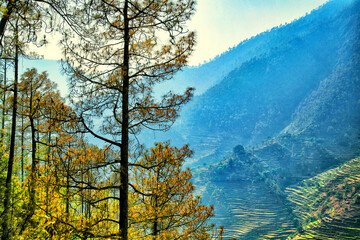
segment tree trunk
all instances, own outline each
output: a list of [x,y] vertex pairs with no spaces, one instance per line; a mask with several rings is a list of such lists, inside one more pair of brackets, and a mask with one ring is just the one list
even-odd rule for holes
[[128,3],[128,1],[125,1],[124,8],[123,13],[124,11],[124,57],[122,78],[123,82],[122,97],[122,119],[121,142],[121,156],[120,179],[121,182],[120,187],[120,218],[119,225],[120,235],[122,240],[128,240],[128,181],[128,152],[129,138],[128,134],[129,120],[128,112],[129,98],[129,35]]
[[[51,126],[49,126],[48,139],[47,160],[45,164],[45,173],[47,177],[49,174],[50,163],[51,159],[50,160],[51,150],[51,145],[50,147],[51,141]],[[48,212],[49,206],[49,187],[47,183],[45,186],[46,195],[45,193],[45,197],[46,207],[45,205],[46,212]],[[50,108],[49,121],[51,121],[51,117],[52,117],[51,113],[51,109]]]
[[[152,235],[154,236],[154,239],[156,239],[156,237],[158,234],[158,220],[156,212],[155,214],[155,218],[153,224],[153,231]],[[156,208],[154,209],[157,209],[157,204],[155,206]]]
[[[70,169],[70,157],[67,157],[66,160],[67,160],[65,164],[66,164],[66,192],[65,207],[66,219],[69,219],[70,215],[70,179],[69,175]],[[71,147],[70,142],[69,144],[69,150]]]
[[30,187],[30,209],[29,214],[31,215],[30,218],[34,212],[35,204],[35,187],[36,183],[37,171],[38,160],[36,158],[37,148],[36,135],[35,137],[36,132],[34,120],[35,115],[33,107],[33,98],[32,94],[33,89],[31,87],[30,100],[30,116],[30,123],[31,131],[32,151],[31,158],[32,162],[31,169],[31,175],[30,182],[31,180]]
[[1,139],[2,144],[4,141],[5,122],[6,107],[6,105],[5,107],[6,102],[7,82],[7,60],[5,57],[4,74],[4,79],[3,86],[4,90],[2,102],[2,120]]
[[29,200],[28,211],[25,219],[20,230],[19,235],[21,235],[26,228],[31,219],[35,212],[35,204],[36,198],[35,200],[36,192],[36,187],[37,171],[38,161],[36,157],[37,151],[36,131],[35,124],[35,113],[33,97],[33,90],[32,83],[31,81],[30,86],[29,112],[28,113],[30,125],[31,135],[31,148],[32,146],[31,155],[31,170],[30,174],[29,193]]
[[[21,181],[24,182],[24,149],[25,151],[24,146],[24,139],[25,135],[24,122],[24,116],[22,113],[21,118]],[[21,107],[21,111],[23,112],[23,107]]]
[[9,20],[14,8],[17,1],[15,0],[8,0],[8,3],[6,7],[5,11],[1,20],[0,21],[0,44],[1,46],[1,41],[5,33],[5,31],[6,25]]
[[10,231],[8,225],[10,205],[11,193],[11,185],[13,166],[14,162],[15,148],[16,122],[17,109],[18,87],[18,34],[16,29],[15,36],[16,40],[15,47],[15,71],[13,91],[14,91],[13,97],[12,118],[11,134],[9,154],[9,159],[8,163],[7,176],[5,184],[4,207],[2,227],[2,240],[8,240],[10,235]]
[[[155,191],[156,191],[154,195],[154,204],[155,214],[153,224],[153,231],[152,235],[154,236],[154,239],[156,239],[156,234],[157,236],[159,231],[158,228],[158,220],[159,222],[157,211],[159,206],[158,205],[158,194],[159,190],[157,186]],[[160,168],[156,168],[156,183],[158,187],[159,185],[160,179]]]

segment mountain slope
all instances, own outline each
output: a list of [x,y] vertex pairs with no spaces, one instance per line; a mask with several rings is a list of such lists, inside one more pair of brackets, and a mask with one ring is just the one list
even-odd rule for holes
[[[336,6],[325,5],[324,7],[330,9],[325,9],[320,6],[319,9],[314,10],[310,13],[307,16],[285,26],[275,27],[265,32],[261,33],[242,42],[238,45],[221,54],[214,59],[206,63],[196,67],[190,67],[186,68],[181,72],[177,73],[174,80],[164,83],[160,88],[170,88],[174,90],[181,90],[188,86],[195,87],[196,89],[196,95],[203,94],[205,91],[221,81],[226,75],[246,62],[252,59],[270,52],[273,47],[281,46],[288,43],[293,38],[301,38],[309,33],[309,22],[314,21],[315,15],[322,15],[319,17],[325,20],[331,18],[333,14],[337,11]],[[351,4],[352,0],[342,0],[341,3],[333,2],[332,5],[339,5],[342,7]]]
[[[353,140],[358,131],[353,131],[359,117],[356,113],[359,107],[356,102],[359,98],[358,83],[358,57],[354,52],[358,51],[359,17],[359,1],[347,1],[335,0],[328,3],[312,13],[290,24],[260,35],[239,46],[243,49],[261,46],[267,50],[258,50],[251,59],[240,64],[217,84],[193,100],[182,112],[180,121],[176,123],[172,131],[180,134],[184,142],[188,142],[195,151],[197,160],[201,159],[198,165],[204,162],[217,161],[226,153],[230,152],[232,147],[240,143],[246,146],[255,146],[270,137],[275,137],[285,133],[296,134],[305,130],[321,125],[316,136],[328,138],[342,134],[348,134],[345,138]],[[346,123],[350,125],[344,132],[341,125]],[[235,49],[226,54],[240,53]],[[345,103],[347,108],[338,107]],[[348,83],[343,83],[344,78]]]
[[298,186],[286,189],[288,202],[290,202],[297,220],[298,225],[296,234],[291,239],[358,239],[360,234],[360,159],[355,159],[342,166],[325,172],[303,182]]
[[[190,164],[199,168],[195,174],[196,182],[208,203],[215,204],[216,214],[215,222],[228,227],[227,236],[239,239],[285,239],[295,231],[296,221],[292,221],[297,215],[291,211],[297,207],[288,204],[286,189],[295,188],[302,182],[323,172],[345,163],[359,154],[360,118],[360,0],[347,1],[333,0],[311,14],[293,23],[278,29],[288,41],[278,45],[269,46],[268,52],[243,63],[227,75],[223,80],[200,96],[185,110],[182,120],[175,128],[197,153],[196,159]],[[315,234],[324,234],[322,230],[339,234],[333,239],[342,239],[340,228],[345,228],[341,223],[341,219],[338,215],[332,224],[327,224]],[[306,235],[308,222],[303,222],[305,235],[298,229],[295,235],[302,240]],[[344,218],[345,223],[349,222],[349,228],[355,228],[357,216],[353,215],[350,220]],[[256,203],[260,196],[267,196],[262,202]],[[348,231],[352,238],[357,229]],[[267,199],[272,199],[273,204],[268,204]],[[304,203],[308,196],[304,196]]]

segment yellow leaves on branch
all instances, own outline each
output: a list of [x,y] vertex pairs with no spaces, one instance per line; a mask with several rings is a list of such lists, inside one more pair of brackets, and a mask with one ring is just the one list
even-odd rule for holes
[[[157,143],[154,148],[145,151],[143,158],[138,163],[144,167],[137,167],[134,171],[134,185],[140,192],[133,192],[137,199],[130,211],[132,216],[136,217],[133,221],[140,224],[136,225],[140,236],[146,239],[147,232],[151,232],[156,224],[157,237],[163,236],[166,240],[170,236],[175,238],[186,239],[197,234],[202,234],[206,240],[207,232],[203,229],[207,228],[206,222],[213,214],[213,207],[207,207],[201,204],[201,199],[192,195],[195,189],[193,185],[190,181],[191,177],[191,173],[190,169],[183,170],[182,167],[185,159],[191,156],[192,152],[186,145],[180,149],[174,147],[170,147],[169,143]],[[143,212],[140,215],[139,211]]]

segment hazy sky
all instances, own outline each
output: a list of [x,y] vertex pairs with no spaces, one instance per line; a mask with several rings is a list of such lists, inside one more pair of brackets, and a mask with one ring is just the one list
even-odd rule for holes
[[197,32],[197,44],[196,49],[189,64],[196,65],[213,58],[217,55],[236,45],[242,41],[275,26],[289,22],[302,16],[328,1],[326,0],[198,0],[197,11],[188,25]]
[[[291,21],[304,15],[313,9],[326,2],[328,0],[197,0],[197,11],[189,23],[189,27],[197,32],[197,45],[194,53],[190,60],[190,65],[197,65],[211,59],[244,40],[273,27]],[[61,54],[55,44],[50,44],[47,47],[37,50],[48,59],[61,59]]]

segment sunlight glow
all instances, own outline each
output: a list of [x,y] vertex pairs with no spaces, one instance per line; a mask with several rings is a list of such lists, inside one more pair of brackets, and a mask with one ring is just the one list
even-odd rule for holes
[[[197,35],[197,45],[194,53],[189,62],[190,65],[198,65],[208,61],[220,54],[235,46],[244,40],[276,26],[290,22],[305,15],[307,13],[328,1],[326,0],[232,0],[197,0],[197,11],[188,25],[191,29],[196,31]],[[62,58],[62,53],[57,43],[61,36],[48,34],[46,37],[49,42],[46,46],[38,49],[33,48],[32,51],[36,51],[46,59],[59,60]]]

